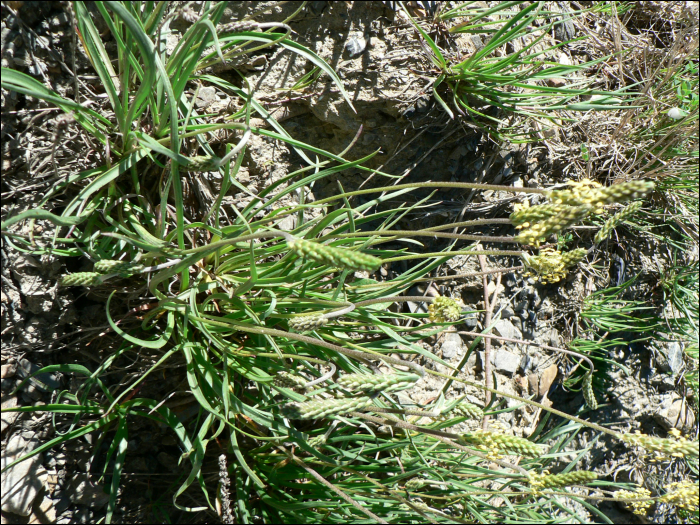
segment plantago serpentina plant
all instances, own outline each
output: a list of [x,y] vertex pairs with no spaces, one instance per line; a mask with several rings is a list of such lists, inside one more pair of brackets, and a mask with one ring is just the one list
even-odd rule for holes
[[[612,56],[603,57],[580,64],[566,64],[551,58],[562,48],[578,39],[556,43],[549,37],[557,24],[572,24],[571,20],[610,8],[602,4],[558,15],[548,9],[548,3],[535,1],[528,4],[520,2],[501,2],[492,7],[463,3],[439,13],[438,19],[447,24],[449,33],[468,33],[484,39],[482,46],[463,57],[442,50],[424,27],[404,11],[420,35],[436,76],[432,86],[433,96],[451,118],[457,114],[467,117],[495,137],[513,142],[528,142],[536,140],[537,131],[527,124],[534,122],[544,132],[564,122],[572,122],[571,112],[583,111],[610,111],[632,106],[626,105],[636,94],[626,87],[610,92],[592,88],[595,77],[581,76],[581,70],[595,71]],[[448,93],[440,92],[439,86],[448,86]]]
[[[48,101],[76,114],[77,121],[103,145],[110,144],[115,163],[70,177],[42,202],[42,207],[63,190],[76,193],[59,217],[45,209],[29,210],[2,222],[6,242],[32,254],[89,255],[95,270],[62,277],[61,284],[112,291],[107,302],[108,323],[124,342],[95,372],[79,365],[57,365],[46,370],[84,375],[84,385],[61,403],[17,409],[82,415],[83,424],[35,449],[22,459],[95,431],[114,438],[104,464],[114,459],[106,522],[112,520],[128,448],[128,423],[136,416],[148,418],[175,433],[190,471],[173,496],[175,506],[190,511],[215,508],[214,488],[204,474],[216,443],[227,450],[238,506],[231,510],[239,521],[300,522],[397,521],[454,519],[532,522],[533,505],[554,504],[570,482],[589,483],[590,476],[548,475],[544,469],[568,457],[562,441],[539,431],[525,439],[497,430],[453,433],[444,428],[456,420],[494,414],[494,409],[463,401],[446,408],[442,397],[434,405],[417,409],[396,394],[431,375],[447,383],[460,382],[542,409],[569,421],[553,432],[564,434],[587,426],[623,439],[618,433],[531,401],[422,366],[421,361],[450,367],[421,343],[460,320],[463,306],[454,298],[407,297],[404,292],[454,255],[500,254],[522,257],[529,269],[550,280],[574,269],[583,252],[528,254],[526,250],[488,250],[457,246],[463,240],[510,245],[537,244],[603,205],[643,197],[652,187],[634,180],[610,191],[593,185],[571,186],[571,194],[480,184],[444,183],[402,184],[339,194],[310,203],[293,204],[293,193],[350,168],[381,174],[362,165],[367,159],[349,161],[291,138],[248,92],[198,70],[260,45],[279,45],[307,59],[331,77],[344,95],[338,76],[316,55],[288,39],[288,26],[256,24],[218,26],[225,4],[203,4],[199,13],[182,10],[192,24],[172,53],[160,48],[161,37],[169,31],[166,3],[95,3],[117,45],[116,72],[85,5],[76,2],[75,11],[84,47],[107,91],[114,120],[64,99],[22,74],[3,70],[3,86]],[[254,133],[286,142],[308,160],[307,150],[324,158],[263,189],[229,222],[222,221],[221,197],[198,217],[186,217],[181,180],[191,172],[217,169],[223,176],[221,196],[238,184],[235,179],[248,138]],[[476,189],[543,194],[552,200],[548,208],[519,209],[509,218],[468,221],[415,231],[392,230],[399,217],[422,207],[400,201],[402,195],[420,188]],[[224,124],[212,124],[196,111],[185,89],[192,79],[214,83],[238,97],[245,108]],[[183,382],[202,412],[195,422],[181,422],[167,400],[136,396],[141,386],[162,383],[161,374]],[[116,283],[147,289],[142,306],[114,321],[112,304]],[[148,364],[109,388],[102,379],[117,358],[131,353],[148,357]],[[417,261],[413,267],[389,281],[356,280],[353,273],[404,260]],[[59,227],[54,237],[29,239],[9,229],[18,222],[29,219],[50,221]],[[204,133],[220,129],[236,130],[238,143],[219,159],[210,148]],[[697,456],[697,443],[657,442],[651,437],[627,438],[627,443]],[[490,224],[521,226],[516,236],[485,236],[441,231]],[[446,238],[450,245],[438,253],[396,248],[396,239]],[[416,490],[427,488],[450,506],[441,510],[405,499],[408,486]],[[430,314],[406,314],[390,310],[388,305],[409,301],[428,301]],[[182,138],[196,137],[204,154],[185,157],[181,152]],[[182,495],[197,480],[202,506],[184,506]],[[255,111],[271,121],[277,132],[251,128],[250,114]],[[162,174],[173,193],[172,205],[167,191],[150,193],[151,182]],[[294,231],[279,230],[281,221],[292,214],[300,218]],[[483,488],[483,479],[508,479],[509,488]],[[352,196],[373,193],[381,196],[352,207]],[[672,501],[685,501],[686,488],[679,487]],[[508,506],[494,507],[493,497],[508,498]],[[141,331],[130,321],[145,311]],[[407,318],[425,323],[409,327],[399,324]],[[176,355],[184,365],[162,366]],[[421,475],[430,483],[408,483]],[[583,497],[599,497],[592,487]]]

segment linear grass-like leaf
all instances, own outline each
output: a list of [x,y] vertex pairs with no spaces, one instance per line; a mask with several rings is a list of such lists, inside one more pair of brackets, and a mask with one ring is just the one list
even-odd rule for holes
[[75,2],[75,16],[78,27],[78,34],[90,60],[104,87],[117,119],[119,132],[125,135],[125,117],[119,94],[122,88],[118,76],[112,66],[111,60],[105,48],[101,37],[93,22],[84,2]]
[[[155,50],[151,41],[143,30],[139,22],[123,5],[121,2],[109,2],[105,4],[102,2],[96,2],[101,6],[105,5],[116,14],[128,29],[138,46],[144,61],[144,66],[143,70],[145,75],[133,100],[129,106],[128,111],[125,117],[125,125],[130,127],[132,123],[141,115],[145,108],[145,102],[154,87],[158,60],[155,54]],[[123,129],[123,133],[128,133],[129,129]]]
[[123,331],[113,320],[110,313],[109,306],[112,298],[116,291],[113,291],[108,298],[106,305],[106,313],[108,322],[114,331],[128,341],[147,348],[156,349],[162,348],[167,343],[171,336],[175,326],[175,318],[173,312],[168,312],[167,325],[161,336],[153,340],[143,340],[130,335]]
[[[116,414],[106,414],[99,419],[69,433],[60,435],[46,442],[20,458],[10,463],[3,468],[1,472],[5,472],[10,468],[38,454],[40,454],[58,444],[64,443],[108,426],[112,421],[119,416]],[[41,407],[41,411],[63,411],[71,413],[78,411],[97,414],[101,412],[100,408],[89,409],[83,406],[77,406],[70,409],[65,405],[45,405]],[[31,412],[37,411],[37,407],[29,406],[31,407],[18,407],[19,409],[6,410],[6,411]]]
[[[503,44],[515,38],[520,30],[532,22],[536,17],[529,16],[529,17],[513,29],[510,29],[522,18],[528,16],[531,11],[539,8],[539,2],[534,2],[528,6],[506,22],[503,27],[496,31],[487,44],[481,49],[464,61],[454,66],[454,69],[469,69],[482,58],[488,55]],[[519,4],[522,2],[505,2],[496,7],[505,9],[515,4]]]
[[110,489],[110,495],[106,511],[105,523],[111,523],[116,505],[120,482],[128,445],[128,436],[127,421],[126,417],[120,417],[118,421],[117,430],[107,456],[107,465],[113,453],[117,452],[112,473],[112,481]]
[[66,207],[61,216],[67,218],[87,202],[89,197],[129,170],[145,157],[147,152],[146,150],[137,150],[124,157],[121,161],[104,171],[82,189],[79,193]]
[[[47,88],[37,80],[21,72],[6,68],[2,68],[1,73],[2,80],[1,85],[6,89],[27,95],[54,104],[67,113],[74,112],[76,119],[86,131],[96,137],[102,144],[106,144],[106,130],[113,127],[113,123],[95,111],[62,97],[57,93]],[[88,116],[103,124],[102,128],[98,127],[96,123],[88,118]]]
[[[329,76],[349,106],[356,112],[351,100],[345,89],[341,80],[332,68],[324,60],[311,50],[302,45],[287,39],[283,39],[279,41],[279,45],[305,58]],[[220,38],[220,42],[236,42],[245,41],[274,42],[284,35],[276,33],[242,32]]]

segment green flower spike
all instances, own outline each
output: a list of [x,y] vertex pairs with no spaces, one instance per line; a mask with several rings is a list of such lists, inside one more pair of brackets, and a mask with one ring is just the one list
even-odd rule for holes
[[677,429],[673,428],[669,431],[671,438],[661,438],[638,433],[632,434],[621,434],[620,439],[632,445],[643,447],[648,451],[655,453],[657,460],[666,460],[675,457],[680,458],[687,457],[698,457],[699,451],[699,445],[697,441],[692,442],[681,436],[681,432]]
[[595,236],[594,241],[596,244],[601,242],[610,236],[611,233],[616,226],[636,213],[642,206],[642,201],[633,203],[616,214],[606,221],[601,229]]
[[320,435],[308,439],[308,443],[312,448],[317,449],[323,448],[327,441],[327,439],[326,435]]
[[221,159],[214,156],[196,156],[189,158],[189,164],[183,168],[188,171],[193,172],[206,172],[218,170]]
[[420,379],[420,376],[416,374],[382,374],[376,375],[354,374],[351,374],[340,377],[336,384],[343,388],[350,390],[368,393],[379,392],[392,392],[406,389],[414,385],[414,383]]
[[650,499],[652,493],[648,490],[640,487],[635,491],[622,490],[614,492],[613,496],[618,499],[629,500],[624,503],[633,509],[632,510],[635,514],[645,516],[649,507],[653,504],[653,500]]
[[689,480],[685,480],[680,482],[675,482],[665,486],[666,494],[659,498],[660,502],[672,504],[690,512],[698,512],[699,506],[699,485]]
[[443,323],[444,322],[457,322],[461,316],[462,310],[462,306],[454,299],[440,296],[435,298],[428,308],[429,310],[429,318],[431,322]]
[[483,410],[478,406],[465,401],[461,401],[452,407],[447,407],[443,409],[438,419],[442,421],[449,419],[461,417],[468,417],[474,419],[481,419],[483,416]]
[[325,264],[329,266],[337,266],[344,269],[357,270],[376,270],[381,264],[381,259],[370,255],[348,249],[335,247],[303,239],[297,239],[294,238],[286,240],[289,248],[300,256],[305,256],[311,259]]
[[459,441],[465,444],[472,444],[488,450],[491,455],[497,456],[501,453],[512,453],[527,456],[536,457],[542,455],[542,448],[538,445],[526,439],[488,431],[479,430],[460,435]]
[[566,267],[562,259],[561,253],[551,248],[541,249],[538,256],[530,256],[523,252],[521,258],[527,269],[523,272],[523,276],[527,277],[532,276],[535,281],[540,281],[544,284],[550,283],[556,283],[566,276]]
[[588,407],[593,410],[597,409],[598,405],[594,393],[592,386],[592,370],[583,377],[582,387],[582,391],[585,402]]
[[528,269],[522,274],[527,277],[532,275],[535,280],[539,280],[544,284],[558,282],[568,274],[567,269],[576,265],[584,258],[587,253],[586,249],[577,249],[563,254],[551,248],[546,248],[541,250],[539,255],[535,256],[531,256],[525,253],[520,254],[523,262]]
[[327,324],[328,320],[321,315],[323,314],[312,314],[310,315],[294,317],[288,320],[288,323],[290,330],[301,333],[315,330]]
[[374,402],[368,397],[361,397],[357,398],[349,398],[329,399],[299,403],[292,403],[282,407],[283,416],[293,419],[310,419],[323,418],[332,415],[345,413],[361,409],[371,405]]
[[594,472],[588,471],[575,471],[564,474],[551,475],[547,470],[540,474],[530,473],[528,482],[536,493],[543,489],[548,489],[574,485],[579,485],[586,484],[597,479],[598,475]]
[[100,273],[94,272],[80,272],[62,276],[59,281],[61,286],[95,286],[101,284],[103,281],[103,277]]
[[562,253],[561,256],[565,267],[568,268],[574,267],[585,258],[587,254],[587,249],[580,248],[571,251]]
[[123,261],[105,259],[99,261],[94,264],[94,271],[103,274],[116,274],[128,276],[141,270],[144,266],[140,265],[136,265]]
[[253,31],[257,29],[259,25],[257,22],[247,21],[239,21],[217,26],[217,34],[226,33],[242,32]]
[[295,388],[304,388],[307,382],[305,379],[297,375],[287,372],[278,372],[275,376],[273,380],[273,384],[278,387],[294,389]]

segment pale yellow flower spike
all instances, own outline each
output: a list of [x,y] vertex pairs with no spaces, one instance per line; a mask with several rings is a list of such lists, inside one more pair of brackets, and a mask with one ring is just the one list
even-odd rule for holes
[[678,507],[691,512],[697,512],[699,508],[699,485],[689,480],[672,483],[664,487],[667,493],[658,500],[661,502],[672,504]]
[[[650,506],[653,504],[653,500],[649,499],[652,493],[648,490],[640,487],[635,492],[623,490],[617,491],[612,495],[616,498],[633,501],[625,501],[626,505],[630,506],[635,514],[640,515],[645,515]],[[638,500],[644,500],[642,501],[636,501]]]

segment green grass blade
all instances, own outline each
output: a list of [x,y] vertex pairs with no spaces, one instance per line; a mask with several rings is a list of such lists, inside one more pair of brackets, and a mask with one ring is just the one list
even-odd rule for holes
[[128,341],[147,348],[156,349],[162,348],[167,343],[171,336],[175,325],[175,318],[173,312],[168,312],[167,323],[166,327],[161,336],[153,340],[143,340],[130,335],[123,331],[113,320],[110,313],[109,306],[112,298],[116,290],[110,294],[106,304],[106,313],[108,322],[114,331]]
[[[75,118],[84,129],[96,137],[102,144],[106,143],[105,132],[105,128],[113,126],[110,121],[98,113],[81,105],[62,97],[57,93],[48,89],[37,80],[21,72],[6,68],[2,68],[2,87],[11,91],[15,91],[26,95],[52,103],[67,113],[74,112]],[[105,126],[98,128],[96,123],[87,117],[91,117]]]

